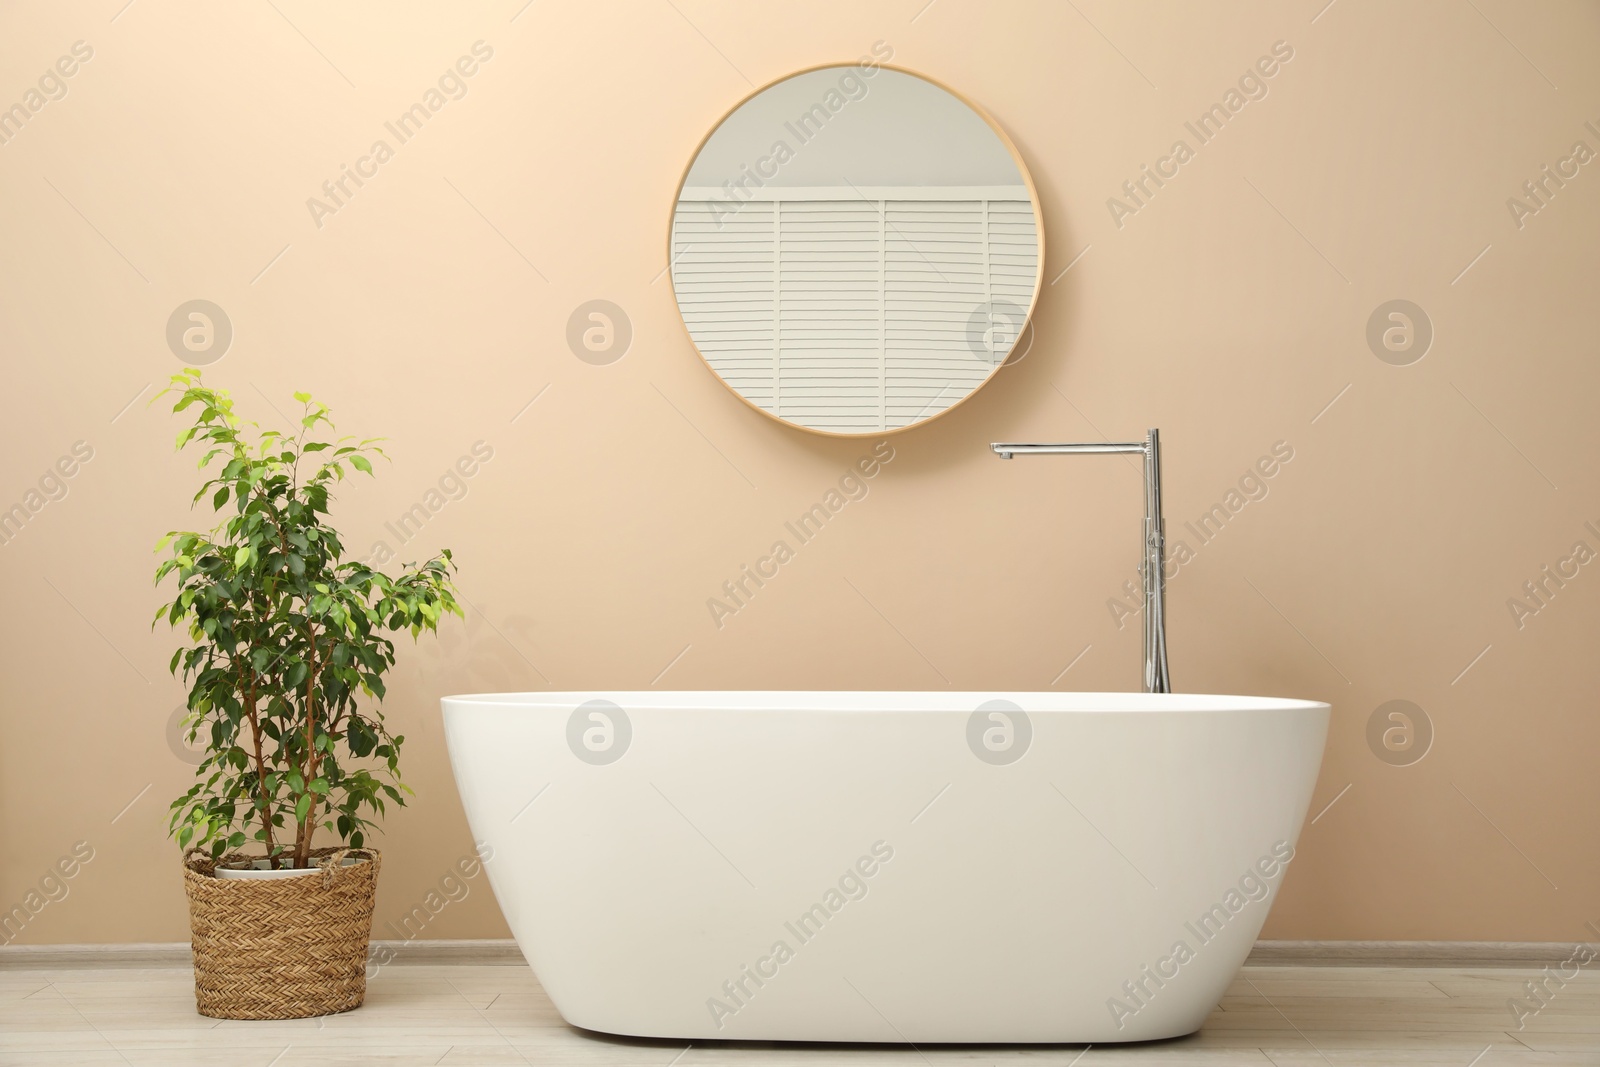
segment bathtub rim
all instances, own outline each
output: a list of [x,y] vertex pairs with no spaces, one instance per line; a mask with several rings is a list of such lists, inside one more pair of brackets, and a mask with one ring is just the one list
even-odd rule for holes
[[1122,714],[1179,713],[1325,712],[1331,710],[1329,702],[1291,698],[1197,693],[1075,692],[980,690],[656,690],[594,690],[460,694],[441,696],[441,706],[569,711],[587,701],[607,700],[631,711],[707,711],[841,713],[971,713],[989,701],[1008,701],[1028,713]]

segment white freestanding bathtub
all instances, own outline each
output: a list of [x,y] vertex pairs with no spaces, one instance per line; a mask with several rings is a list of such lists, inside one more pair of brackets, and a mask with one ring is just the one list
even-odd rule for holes
[[1317,777],[1329,720],[1327,703],[1204,695],[899,692],[587,692],[451,696],[441,701],[452,765],[474,836],[493,848],[487,872],[510,928],[553,1003],[571,1025],[608,1033],[658,1038],[862,1042],[1071,1043],[1149,1040],[1198,1030],[1249,953],[1288,865]]

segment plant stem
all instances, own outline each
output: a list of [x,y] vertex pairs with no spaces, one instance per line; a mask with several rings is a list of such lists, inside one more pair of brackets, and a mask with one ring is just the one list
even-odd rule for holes
[[274,853],[275,847],[271,821],[269,799],[266,792],[265,774],[261,734],[256,705],[256,677],[252,671],[245,699],[245,710],[251,726],[257,777],[257,788],[265,845],[272,869],[278,869],[278,860]]
[[[311,782],[315,776],[318,762],[315,744],[316,711],[315,698],[316,666],[315,624],[308,622],[308,671],[305,702],[306,712],[306,762],[303,767],[303,786],[309,793]],[[316,793],[311,793],[312,799],[304,819],[297,830],[295,867],[300,870],[306,867],[312,832],[312,822],[316,813]]]

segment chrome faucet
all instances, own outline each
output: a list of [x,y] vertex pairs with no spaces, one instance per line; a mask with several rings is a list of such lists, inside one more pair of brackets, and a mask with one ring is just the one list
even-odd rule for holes
[[1165,540],[1160,473],[1159,431],[1151,427],[1144,442],[1053,444],[993,443],[990,447],[1000,458],[1010,460],[1014,455],[1091,454],[1138,454],[1142,456],[1145,491],[1144,550],[1140,566],[1144,599],[1144,665],[1143,688],[1144,692],[1169,693],[1171,689],[1164,626],[1164,577]]

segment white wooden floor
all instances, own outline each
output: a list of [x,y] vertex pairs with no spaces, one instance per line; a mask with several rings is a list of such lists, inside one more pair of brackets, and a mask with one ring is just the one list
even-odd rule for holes
[[840,1065],[890,1064],[1189,1065],[1253,1065],[1257,1067],[1342,1067],[1355,1065],[1473,1067],[1600,1065],[1600,980],[1586,969],[1518,1032],[1507,1004],[1537,972],[1512,968],[1248,967],[1200,1033],[1187,1039],[1134,1046],[921,1047],[696,1044],[600,1038],[565,1026],[525,965],[468,966],[396,962],[370,984],[366,1005],[358,1011],[320,1019],[285,1022],[220,1022],[195,1014],[189,967],[70,969],[0,969],[0,1064],[16,1067],[45,1064],[282,1067],[345,1065],[604,1064],[692,1067],[709,1064]]

